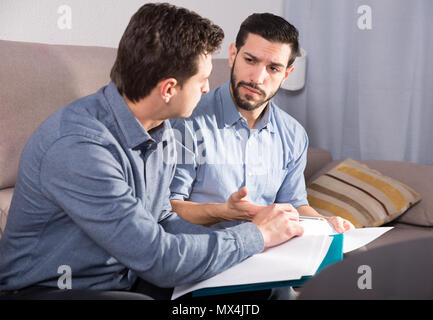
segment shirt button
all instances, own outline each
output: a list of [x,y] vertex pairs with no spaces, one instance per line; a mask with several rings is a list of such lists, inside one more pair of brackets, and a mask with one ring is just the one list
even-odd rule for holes
[[249,171],[248,176],[252,176],[252,173],[250,172]]

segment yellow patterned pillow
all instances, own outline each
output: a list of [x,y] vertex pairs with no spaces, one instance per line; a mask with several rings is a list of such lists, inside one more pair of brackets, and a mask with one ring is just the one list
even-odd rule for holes
[[379,226],[388,222],[396,218],[402,214],[411,206],[421,199],[420,195],[411,188],[396,180],[389,177],[385,176],[379,172],[351,159],[346,159],[335,167],[315,180],[307,187],[309,205],[325,216],[340,216],[351,221],[357,228]]

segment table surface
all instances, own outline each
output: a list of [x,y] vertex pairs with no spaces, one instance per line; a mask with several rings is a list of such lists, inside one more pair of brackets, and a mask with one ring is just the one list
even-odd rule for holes
[[422,238],[383,246],[349,256],[341,261],[326,268],[306,283],[304,287],[300,288],[299,300],[319,300],[323,299],[338,300],[377,300],[414,299],[418,300],[433,299],[433,237],[424,237]]

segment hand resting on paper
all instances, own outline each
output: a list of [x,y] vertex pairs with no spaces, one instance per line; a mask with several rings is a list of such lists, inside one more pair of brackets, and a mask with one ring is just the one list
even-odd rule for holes
[[353,229],[355,229],[354,225],[348,220],[338,216],[328,217],[323,216],[323,218],[327,220],[333,227],[336,232],[339,233],[343,233],[346,231]]
[[287,241],[294,237],[302,235],[304,230],[299,221],[299,215],[295,209],[289,212],[279,204],[271,204],[258,212],[251,221],[260,229],[265,243],[265,249],[271,247],[278,245]]
[[354,229],[355,229],[354,225],[348,220],[338,216],[334,216],[330,217],[319,214],[315,209],[309,206],[304,205],[297,208],[297,212],[298,211],[300,216],[320,217],[321,218],[327,220],[330,225],[334,228],[335,232],[339,233],[343,233],[349,230]]

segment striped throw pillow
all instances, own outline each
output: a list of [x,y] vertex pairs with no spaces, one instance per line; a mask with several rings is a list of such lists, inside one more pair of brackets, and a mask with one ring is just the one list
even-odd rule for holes
[[325,216],[340,216],[352,222],[357,228],[362,227],[373,227],[382,225],[396,218],[402,214],[411,206],[421,199],[420,195],[410,188],[402,183],[384,175],[377,171],[372,169],[361,163],[351,159],[346,159],[335,167],[315,180],[307,187],[309,205]]

